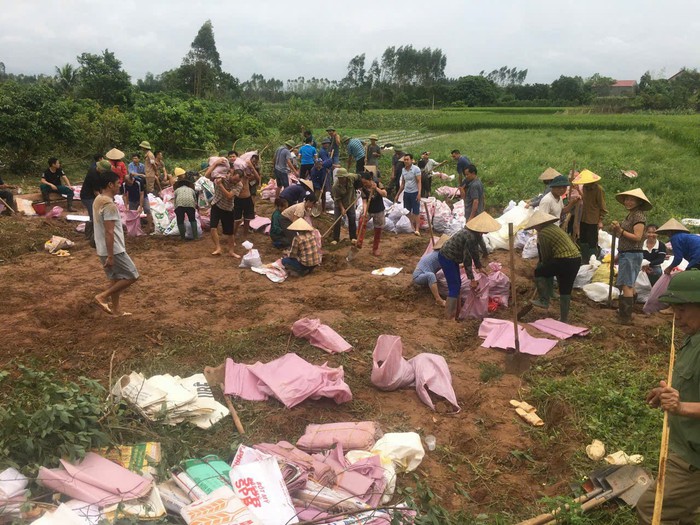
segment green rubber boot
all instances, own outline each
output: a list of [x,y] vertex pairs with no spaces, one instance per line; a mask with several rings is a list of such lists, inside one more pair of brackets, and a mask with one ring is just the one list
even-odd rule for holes
[[571,295],[560,295],[560,321],[568,324],[568,318],[570,306],[571,299]]
[[177,225],[180,237],[181,237],[181,240],[185,240],[185,235],[186,233],[184,221],[180,222],[177,222]]
[[559,298],[559,294],[555,289],[554,281],[554,277],[550,277],[552,278],[547,278],[548,293],[548,297],[557,299]]
[[550,293],[549,279],[545,277],[535,277],[535,284],[538,292],[539,298],[532,301],[533,306],[541,308],[548,308],[551,296]]
[[453,298],[449,297],[446,299],[445,314],[445,318],[455,320],[456,318],[458,302],[458,298]]
[[198,235],[197,222],[195,221],[190,221],[191,228],[192,230],[193,240],[197,240],[198,239]]

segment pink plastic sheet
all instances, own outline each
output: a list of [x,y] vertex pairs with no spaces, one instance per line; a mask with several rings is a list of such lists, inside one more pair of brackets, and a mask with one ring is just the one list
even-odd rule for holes
[[441,186],[436,189],[436,195],[452,198],[456,198],[460,196],[459,188],[448,186]]
[[325,486],[331,486],[335,484],[336,477],[332,468],[325,463],[320,461],[309,454],[299,449],[287,441],[281,441],[276,444],[264,443],[256,444],[253,448],[257,449],[281,459],[286,462],[294,464],[308,474],[312,479]]
[[489,292],[489,298],[494,299],[502,306],[507,307],[509,302],[510,294],[510,279],[506,274],[502,272],[502,265],[496,262],[492,262],[488,264],[491,271],[488,277],[490,283]]
[[667,289],[671,279],[671,276],[664,273],[661,276],[652,288],[649,296],[643,308],[643,312],[647,314],[651,314],[659,311],[667,307],[667,305],[659,301],[658,299]]
[[584,336],[589,334],[590,330],[584,327],[578,327],[556,320],[550,318],[546,318],[529,323],[529,325],[541,331],[554,336],[560,339],[567,339],[575,335],[580,336]]
[[415,374],[414,369],[408,361],[403,358],[403,348],[400,336],[388,335],[380,335],[377,340],[373,353],[373,365],[371,375],[371,381],[373,385],[382,390],[390,391],[411,386],[414,384]]
[[378,424],[372,421],[362,422],[344,422],[325,424],[313,424],[307,425],[304,435],[300,437],[296,444],[300,449],[310,452],[319,452],[330,448],[339,443],[345,450],[371,450],[375,443],[383,434]]
[[459,319],[473,318],[482,319],[488,315],[488,303],[490,292],[490,281],[488,277],[475,271],[474,276],[477,282],[477,289],[472,289],[469,281],[467,280],[466,293],[462,294],[463,290],[459,290],[463,303],[459,315]]
[[[289,409],[308,399],[319,399],[323,397],[332,399],[338,404],[350,401],[353,397],[349,387],[344,381],[344,372],[342,367],[332,368],[324,364],[319,366],[309,363],[294,353],[289,353],[266,364],[258,362],[253,365],[237,365],[232,360],[230,365],[228,358],[226,365],[225,393],[253,400],[262,400],[263,395],[275,397]],[[245,366],[252,375],[259,380],[256,384],[239,366]]]
[[125,223],[128,236],[141,236],[145,235],[141,227],[140,211],[136,210],[125,210],[124,215]]
[[60,206],[55,206],[46,214],[45,218],[59,218],[62,216],[63,210]]
[[417,355],[409,361],[415,372],[415,381],[416,391],[421,401],[433,410],[436,410],[430,396],[430,392],[447,400],[450,404],[454,406],[457,412],[461,410],[457,402],[456,396],[452,384],[451,375],[446,360],[441,355],[426,353],[422,353]]
[[258,231],[266,227],[271,224],[271,219],[265,217],[257,216],[252,220],[250,221],[249,225],[252,230]]
[[292,330],[294,336],[307,339],[311,345],[318,347],[331,354],[346,352],[353,348],[347,341],[331,328],[323,323],[318,319],[303,318],[293,323]]
[[[486,348],[515,349],[514,327],[511,321],[489,318],[485,318],[482,322],[479,328],[479,336],[485,339],[481,346]],[[519,326],[519,340],[521,353],[525,353],[533,355],[543,355],[550,351],[557,343],[557,341],[544,338],[536,338],[528,334],[525,329]]]

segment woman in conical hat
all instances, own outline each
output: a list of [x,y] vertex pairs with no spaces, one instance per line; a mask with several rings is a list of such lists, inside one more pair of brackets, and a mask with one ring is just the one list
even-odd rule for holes
[[632,324],[632,316],[634,303],[635,283],[643,262],[643,251],[644,233],[646,222],[646,212],[652,208],[652,204],[640,188],[616,194],[616,200],[624,206],[628,213],[622,222],[612,221],[612,233],[619,238],[618,245],[618,275],[616,285],[621,288],[622,294],[619,300],[619,308],[618,312],[620,322],[627,325]]
[[571,183],[575,185],[582,185],[583,189],[582,194],[582,198],[581,219],[579,229],[578,243],[582,252],[582,260],[587,264],[591,255],[600,256],[600,250],[598,243],[599,230],[603,228],[603,219],[607,213],[604,190],[599,183],[601,177],[587,169],[583,169]]
[[683,259],[688,260],[688,265],[685,270],[696,269],[700,269],[700,236],[690,233],[688,229],[676,219],[672,218],[657,229],[657,234],[666,234],[669,238],[671,242],[674,259],[664,272],[668,275],[680,264]]

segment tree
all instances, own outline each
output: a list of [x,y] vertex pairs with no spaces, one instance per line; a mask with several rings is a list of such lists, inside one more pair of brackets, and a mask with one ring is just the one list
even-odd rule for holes
[[574,77],[570,77],[562,75],[556,80],[551,83],[551,95],[554,100],[558,100],[564,102],[571,102],[580,103],[585,101],[585,96],[583,79],[579,76]]
[[121,63],[110,50],[105,49],[102,55],[84,53],[77,57],[79,65],[80,63],[78,92],[81,97],[93,99],[105,106],[129,106],[132,102],[132,88],[129,75],[121,67]]
[[500,92],[498,86],[492,81],[483,76],[473,76],[460,77],[454,84],[451,90],[451,97],[453,101],[459,101],[469,106],[484,106],[493,104],[497,102]]
[[65,65],[60,67],[56,66],[55,69],[56,73],[55,78],[57,84],[62,91],[67,94],[72,94],[78,83],[79,79],[79,69],[74,68],[73,64],[67,63]]
[[510,68],[508,66],[504,66],[499,69],[491,71],[488,75],[484,75],[485,71],[480,71],[480,76],[484,76],[489,80],[490,80],[500,87],[508,87],[518,85],[522,85],[527,76],[528,70],[526,69],[518,71],[516,67]]
[[191,45],[191,49],[183,60],[181,68],[191,82],[190,86],[192,94],[197,97],[201,97],[216,90],[218,78],[221,73],[221,63],[220,56],[216,47],[211,20],[207,20],[199,30]]
[[363,53],[352,58],[348,64],[346,77],[342,81],[344,85],[352,88],[356,88],[365,85],[365,76],[366,72],[365,67],[365,54]]

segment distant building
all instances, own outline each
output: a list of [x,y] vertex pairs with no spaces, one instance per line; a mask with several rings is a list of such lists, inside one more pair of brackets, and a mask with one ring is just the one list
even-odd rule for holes
[[617,80],[614,84],[609,87],[609,96],[636,96],[638,89],[638,84],[636,80]]

